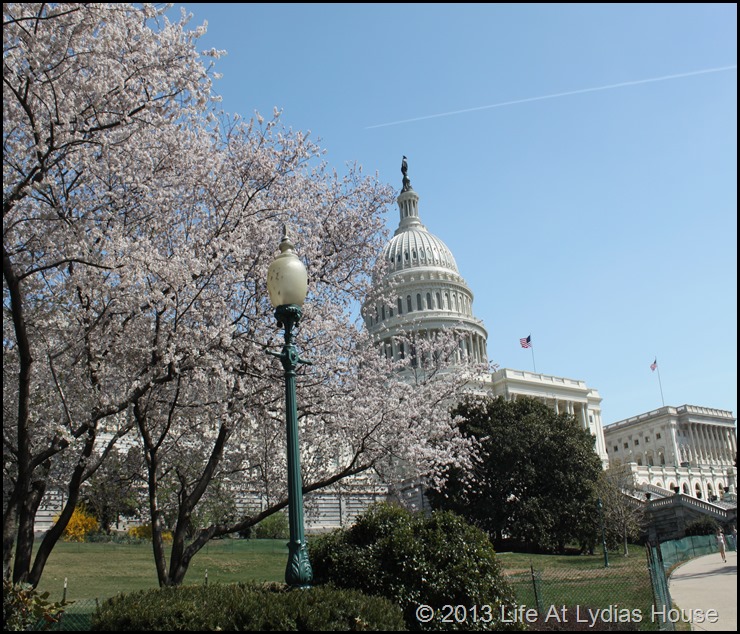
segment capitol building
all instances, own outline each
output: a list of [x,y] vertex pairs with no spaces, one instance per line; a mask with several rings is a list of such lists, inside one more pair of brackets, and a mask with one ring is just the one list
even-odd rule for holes
[[[594,437],[594,446],[604,468],[623,465],[630,469],[635,485],[641,493],[643,501],[675,495],[695,505],[700,500],[703,511],[714,503],[736,504],[736,442],[735,419],[731,412],[696,406],[665,407],[605,426],[601,414],[601,397],[598,391],[582,380],[503,368],[481,377],[476,387],[483,393],[509,400],[525,397],[539,399],[559,413],[568,413]],[[431,338],[441,330],[454,329],[460,337],[459,355],[473,362],[488,363],[487,330],[481,320],[475,317],[472,292],[459,271],[453,254],[443,241],[423,225],[419,209],[420,197],[411,185],[405,156],[402,163],[403,183],[397,202],[400,217],[398,227],[381,254],[384,265],[383,276],[375,280],[375,291],[363,307],[364,322],[384,356],[397,360],[415,352],[404,348],[416,338]],[[414,505],[423,506],[423,501],[417,498]],[[720,512],[717,519],[727,519]]]
[[[488,363],[487,341],[488,333],[482,321],[475,317],[473,310],[473,293],[459,272],[454,256],[442,240],[430,232],[422,223],[419,210],[419,196],[410,183],[405,156],[402,166],[403,180],[402,189],[397,201],[400,217],[398,228],[380,255],[385,264],[383,277],[375,282],[377,287],[373,296],[363,307],[366,325],[384,355],[390,359],[399,359],[412,352],[405,349],[400,337],[432,337],[441,330],[454,329],[461,339],[458,354],[475,363]],[[540,399],[558,412],[573,415],[583,428],[589,430],[595,439],[595,448],[605,467],[609,463],[601,415],[601,398],[598,391],[588,386],[584,381],[505,368],[479,378],[478,389],[494,397],[501,396],[508,400],[524,397]]]

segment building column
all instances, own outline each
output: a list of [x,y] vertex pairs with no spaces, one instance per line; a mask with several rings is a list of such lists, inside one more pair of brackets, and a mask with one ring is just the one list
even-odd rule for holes
[[712,433],[716,450],[717,458],[717,462],[720,463],[724,462],[724,451],[721,434],[721,430],[716,425],[712,427]]
[[[675,425],[671,424],[670,425],[668,430],[669,434],[669,440],[670,444],[669,446],[672,453],[671,459],[676,466],[679,466],[682,461],[678,442],[676,436],[677,431]],[[668,456],[666,456],[666,462],[668,462]]]
[[689,436],[689,443],[694,463],[695,461],[698,465],[699,459],[698,442],[695,438],[693,432],[693,425],[688,423],[687,429]]
[[706,429],[709,438],[712,455],[714,463],[719,463],[719,454],[715,436],[715,429],[713,425],[707,425]]
[[731,441],[729,431],[727,428],[723,427],[722,429],[723,445],[723,450],[725,458],[724,462],[732,462],[733,458],[731,446]]
[[709,461],[706,450],[705,440],[700,426],[695,423],[691,423],[692,427],[696,435],[697,441],[697,447],[699,451],[700,459],[701,463],[708,463]]
[[[702,424],[699,424],[703,439],[707,461],[710,465],[714,463],[714,458],[711,446],[711,442],[708,430],[706,426]],[[703,479],[702,484],[703,486]]]

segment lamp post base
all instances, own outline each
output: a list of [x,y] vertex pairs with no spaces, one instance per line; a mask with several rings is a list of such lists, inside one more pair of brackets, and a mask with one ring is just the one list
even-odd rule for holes
[[285,576],[286,582],[291,587],[304,589],[310,588],[313,577],[312,567],[309,560],[306,542],[291,542],[288,543],[289,553]]

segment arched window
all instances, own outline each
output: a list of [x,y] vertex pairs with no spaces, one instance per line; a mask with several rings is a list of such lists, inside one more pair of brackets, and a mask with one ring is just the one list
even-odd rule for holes
[[410,295],[408,295],[407,298],[407,312],[409,313],[413,311],[412,303],[412,299]]
[[443,308],[441,299],[441,295],[438,291],[436,294],[436,307],[439,311],[440,310]]
[[417,294],[416,296],[417,306],[417,310],[419,311],[423,310],[423,308],[421,294]]
[[445,309],[450,310],[451,310],[451,305],[450,300],[449,293],[446,292],[445,295]]
[[426,306],[427,310],[431,310],[433,308],[432,303],[431,295],[432,294],[428,293],[426,295]]
[[386,315],[385,306],[383,305],[381,309],[382,320],[384,321],[386,319]]
[[402,302],[401,298],[398,298],[397,301],[398,316],[402,315]]

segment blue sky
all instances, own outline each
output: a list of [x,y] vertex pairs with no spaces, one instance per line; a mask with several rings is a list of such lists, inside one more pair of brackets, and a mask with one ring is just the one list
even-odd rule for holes
[[[215,83],[225,110],[245,116],[282,109],[284,126],[307,132],[327,150],[326,160],[340,172],[352,161],[401,191],[400,158],[406,154],[423,224],[449,246],[474,296],[474,312],[487,326],[489,357],[502,366],[583,380],[601,393],[603,421],[607,424],[666,405],[689,404],[737,412],[737,12],[736,4],[210,4],[180,4],[193,14],[192,26],[209,23],[199,47],[227,50],[215,67],[224,76]],[[395,230],[399,215],[395,206],[387,214],[388,228]],[[520,347],[518,339],[531,334],[534,354]],[[649,367],[657,356],[660,375]]]

